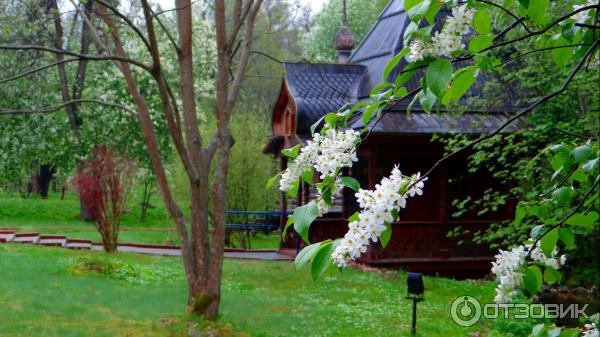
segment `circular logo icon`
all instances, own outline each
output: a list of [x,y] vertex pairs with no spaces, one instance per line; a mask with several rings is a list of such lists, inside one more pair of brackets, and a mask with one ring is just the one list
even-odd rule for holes
[[462,326],[466,327],[471,326],[478,322],[481,316],[482,312],[481,306],[479,302],[474,298],[470,296],[460,296],[453,301],[450,311],[451,316],[454,322]]

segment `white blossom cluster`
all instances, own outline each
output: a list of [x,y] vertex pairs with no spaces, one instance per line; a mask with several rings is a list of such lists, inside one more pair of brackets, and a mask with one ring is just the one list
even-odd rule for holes
[[506,303],[510,302],[517,292],[516,289],[520,288],[523,278],[523,274],[520,272],[525,260],[527,253],[524,246],[518,246],[509,251],[500,250],[499,253],[495,257],[496,260],[492,263],[492,267],[491,271],[496,275],[498,282],[496,289],[496,296],[494,300],[497,303]]
[[[524,275],[522,271],[528,253],[532,246],[532,242],[530,244],[518,246],[509,251],[500,250],[492,264],[492,273],[496,275],[498,282],[496,289],[495,303],[509,303],[517,293],[517,289],[522,285]],[[538,245],[531,251],[530,256],[532,260],[540,262],[546,266],[558,269],[566,263],[566,255],[557,256],[558,252],[555,248],[550,257],[546,256]]]
[[353,162],[357,161],[356,152],[356,145],[360,135],[359,131],[351,130],[342,131],[333,129],[328,129],[325,134],[315,133],[312,140],[307,142],[305,146],[301,148],[297,157],[289,164],[287,168],[282,174],[280,181],[280,191],[287,191],[291,190],[303,172],[312,168],[319,172],[321,180],[326,177],[335,175],[338,169],[352,166]]
[[585,328],[586,330],[582,333],[582,337],[600,337],[600,333],[595,323],[590,323],[592,324],[585,324]]
[[464,5],[452,8],[452,16],[448,17],[446,23],[441,32],[436,32],[429,43],[419,39],[413,40],[410,45],[410,52],[406,59],[410,62],[414,62],[422,60],[428,56],[443,56],[448,57],[455,51],[465,48],[461,38],[469,32],[475,9],[472,8],[468,9]]
[[[392,170],[390,177],[383,178],[373,191],[361,189],[356,193],[357,200],[362,210],[358,216],[359,220],[350,222],[349,225],[349,230],[331,255],[334,262],[338,267],[345,267],[349,261],[358,258],[362,253],[366,252],[369,241],[377,242],[380,236],[387,228],[385,224],[394,221],[393,210],[397,210],[406,207],[406,197],[417,195],[422,195],[423,181],[419,181],[420,177],[419,173],[410,177],[403,176],[397,166]],[[400,189],[410,187],[409,190],[401,194]]]

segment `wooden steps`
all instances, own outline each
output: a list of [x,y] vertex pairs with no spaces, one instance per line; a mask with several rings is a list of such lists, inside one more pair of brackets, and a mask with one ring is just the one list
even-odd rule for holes
[[[41,246],[56,247],[71,249],[100,251],[104,251],[104,246],[100,243],[90,241],[92,240],[73,239],[60,235],[41,235],[38,233],[17,233],[15,228],[0,228],[0,244],[8,243],[36,244]],[[117,252],[167,256],[181,256],[181,251],[179,246],[167,245],[158,245],[123,243],[119,243],[117,247]],[[276,250],[247,250],[241,249],[225,248],[224,256],[228,258],[263,260],[294,260],[290,256],[281,254]]]

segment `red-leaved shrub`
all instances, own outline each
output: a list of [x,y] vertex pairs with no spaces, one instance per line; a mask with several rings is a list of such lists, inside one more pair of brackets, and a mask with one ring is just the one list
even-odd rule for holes
[[75,177],[74,182],[82,201],[87,208],[90,216],[102,238],[103,245],[106,252],[115,252],[117,247],[120,223],[121,218],[126,207],[128,192],[130,187],[133,168],[132,162],[104,146],[98,146],[93,151],[92,158],[84,162],[82,169]]

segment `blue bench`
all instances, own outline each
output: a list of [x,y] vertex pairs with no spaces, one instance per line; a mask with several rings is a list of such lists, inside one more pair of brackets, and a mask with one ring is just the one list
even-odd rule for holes
[[[241,248],[251,249],[251,242],[250,240],[251,234],[261,232],[265,234],[268,234],[279,229],[280,225],[280,218],[282,215],[286,216],[291,214],[291,212],[267,211],[233,211],[227,211],[228,217],[244,217],[244,221],[237,223],[229,223],[225,225],[226,231],[226,244],[233,246],[232,235],[236,237],[241,247]],[[254,222],[249,222],[248,217],[254,217]]]

